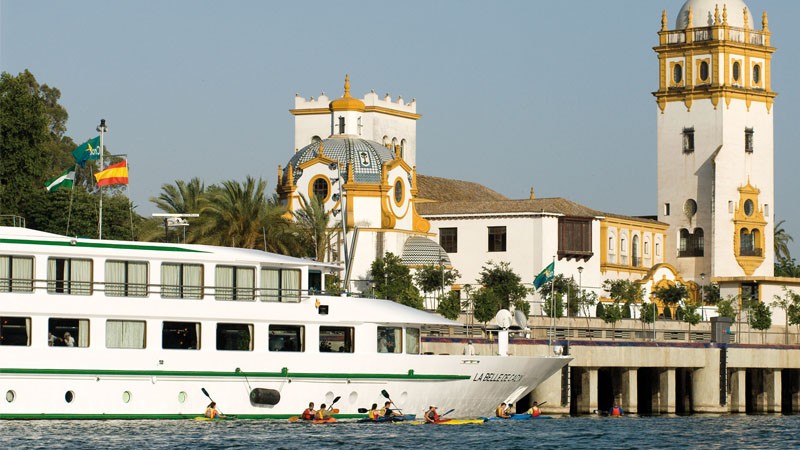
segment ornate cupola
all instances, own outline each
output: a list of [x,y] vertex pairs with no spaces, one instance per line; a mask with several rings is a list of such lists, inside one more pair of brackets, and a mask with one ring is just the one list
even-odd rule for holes
[[331,101],[329,105],[329,109],[331,113],[331,135],[346,135],[361,136],[363,125],[362,123],[365,106],[364,102],[351,96],[350,89],[349,75],[346,75],[344,86],[344,94],[341,98]]

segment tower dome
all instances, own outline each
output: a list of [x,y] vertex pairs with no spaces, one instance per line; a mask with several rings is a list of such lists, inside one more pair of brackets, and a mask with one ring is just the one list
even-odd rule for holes
[[284,180],[291,166],[295,182],[302,174],[301,166],[305,163],[318,157],[324,157],[337,162],[341,165],[340,169],[345,179],[350,175],[345,172],[347,165],[352,164],[352,172],[354,180],[346,179],[347,183],[351,181],[370,183],[382,183],[381,176],[382,165],[395,159],[395,152],[377,142],[359,138],[349,135],[336,135],[323,140],[316,141],[297,151],[287,165],[283,172]]
[[[721,22],[723,11],[727,9],[727,21],[729,26],[743,28],[744,26],[744,16],[743,11],[747,8],[747,22],[749,27],[753,29],[754,23],[750,10],[743,0],[687,0],[680,10],[676,19],[676,29],[682,29],[698,27],[706,27],[714,25],[715,12],[718,8]],[[688,15],[690,9],[692,16],[692,24],[688,25]]]
[[344,95],[340,98],[330,102],[329,107],[330,111],[356,111],[365,112],[365,106],[364,102],[351,96],[350,91],[349,75],[346,75],[344,87]]

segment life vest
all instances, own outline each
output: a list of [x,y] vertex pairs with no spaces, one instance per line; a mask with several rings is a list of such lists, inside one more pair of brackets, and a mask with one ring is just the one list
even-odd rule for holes
[[210,407],[208,407],[205,412],[205,417],[210,418],[215,418],[217,414],[216,410],[214,408]]
[[313,419],[315,412],[309,408],[308,408],[304,410],[301,416],[303,420],[309,420]]
[[439,421],[439,416],[440,415],[430,409],[427,413],[426,411],[426,418],[430,420],[435,423]]
[[537,407],[531,409],[531,415],[535,417],[537,417],[541,415],[541,410]]
[[501,407],[503,406],[498,406],[496,409],[496,417],[503,418],[505,418],[505,408]]
[[371,420],[376,420],[380,417],[380,413],[379,410],[374,409],[369,411],[368,416]]
[[620,416],[622,415],[622,411],[620,407],[614,406],[616,407],[612,407],[610,415],[613,416]]
[[323,420],[327,417],[325,416],[326,410],[320,409],[321,410],[316,411],[315,416],[316,419],[321,420]]

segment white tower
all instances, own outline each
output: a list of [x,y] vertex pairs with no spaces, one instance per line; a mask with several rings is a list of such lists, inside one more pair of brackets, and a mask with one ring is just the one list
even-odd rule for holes
[[766,12],[762,15],[761,30],[754,30],[751,12],[741,0],[687,0],[678,14],[675,30],[668,30],[666,11],[662,12],[662,25],[656,50],[659,60],[659,90],[654,93],[658,106],[658,219],[669,224],[665,249],[667,258],[686,279],[700,280],[702,273],[707,277],[773,276],[774,181],[773,168],[773,101],[776,95],[770,86],[772,52]]

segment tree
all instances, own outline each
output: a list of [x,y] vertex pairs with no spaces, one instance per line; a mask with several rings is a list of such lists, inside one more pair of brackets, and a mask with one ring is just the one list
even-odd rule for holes
[[688,296],[688,290],[684,285],[674,284],[670,284],[658,287],[653,290],[652,295],[661,300],[665,307],[677,305],[684,301]]
[[621,305],[619,301],[615,301],[614,303],[610,304],[604,305],[602,312],[601,317],[606,323],[610,323],[612,325],[612,329],[615,329],[615,324],[623,318],[623,311],[624,305]]
[[166,213],[177,214],[199,213],[201,207],[200,200],[206,193],[205,184],[197,177],[191,179],[188,183],[182,180],[176,180],[174,185],[164,183],[161,188],[162,192],[156,197],[150,197],[150,202],[154,204],[157,208]]
[[683,306],[683,315],[682,320],[689,324],[689,332],[691,332],[691,327],[698,324],[701,320],[701,316],[698,311],[698,306],[694,304],[688,304]]
[[313,256],[318,261],[324,261],[330,244],[332,232],[328,227],[331,215],[330,211],[325,211],[322,199],[318,196],[313,196],[310,200],[301,195],[301,209],[294,212],[294,217],[297,225],[302,234],[304,240],[310,243],[309,256]]
[[716,305],[720,300],[720,292],[719,285],[715,283],[708,284],[710,285],[702,287],[702,300],[704,304],[709,305]]
[[473,312],[475,320],[485,325],[487,323],[493,318],[501,308],[501,302],[499,298],[491,288],[481,287],[472,295]]
[[518,309],[522,309],[527,316],[529,310],[529,306],[525,300],[529,291],[522,283],[521,277],[512,271],[508,262],[501,262],[496,264],[490,260],[487,266],[483,266],[478,278],[476,281],[481,285],[492,290],[498,299],[501,309],[509,309],[512,304]]
[[564,313],[564,300],[566,297],[569,308],[568,312],[570,316],[576,316],[580,307],[580,297],[577,283],[572,279],[559,274],[554,277],[549,281],[543,284],[539,287],[538,292],[543,301],[543,309],[546,314],[551,317],[562,317]]
[[630,317],[630,310],[633,304],[640,303],[643,297],[643,291],[640,285],[629,280],[610,280],[606,279],[603,284],[603,288],[608,292],[610,297],[616,305],[621,306],[622,317]]
[[461,303],[459,291],[449,291],[448,293],[440,297],[437,308],[437,312],[447,319],[456,320],[459,318],[461,311]]
[[656,319],[657,308],[654,302],[646,303],[643,302],[639,307],[640,319],[644,328],[644,324],[649,324],[653,323]]
[[774,294],[774,301],[770,304],[774,308],[779,308],[783,310],[786,318],[785,335],[785,344],[789,344],[788,334],[788,330],[790,323],[789,311],[793,306],[796,308],[800,308],[800,295],[790,290],[784,285],[783,290],[784,294],[783,297]]
[[765,340],[765,332],[771,327],[772,321],[772,313],[768,306],[764,303],[760,302],[756,299],[751,299],[750,310],[748,318],[748,324],[754,329],[762,331],[762,344]]
[[450,286],[457,280],[460,274],[457,270],[438,265],[430,264],[419,268],[414,275],[414,280],[416,284],[426,295],[431,292],[443,291],[445,287]]
[[735,320],[737,314],[734,305],[738,305],[738,297],[732,296],[728,296],[727,298],[720,300],[717,304],[717,314],[722,317],[727,317]]
[[783,226],[785,220],[781,220],[774,224],[774,252],[777,260],[787,259],[791,259],[789,247],[789,242],[793,242],[793,237],[787,233]]
[[781,258],[775,263],[774,268],[774,272],[775,276],[789,277],[800,278],[800,265],[796,263],[796,259]]
[[376,294],[378,297],[390,300],[418,309],[423,309],[423,300],[417,289],[413,284],[410,269],[401,263],[401,258],[388,251],[384,256],[373,261],[371,268],[371,272]]

